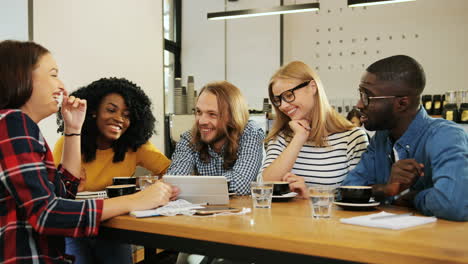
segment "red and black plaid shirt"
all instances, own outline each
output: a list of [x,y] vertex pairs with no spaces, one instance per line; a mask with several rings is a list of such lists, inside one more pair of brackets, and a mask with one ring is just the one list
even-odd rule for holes
[[54,165],[52,154],[36,123],[19,110],[11,110],[5,109],[0,111],[0,263],[72,263],[64,254],[64,236],[73,237],[90,236],[97,235],[103,206],[103,200],[96,200],[74,201],[79,181],[61,166],[57,169]]

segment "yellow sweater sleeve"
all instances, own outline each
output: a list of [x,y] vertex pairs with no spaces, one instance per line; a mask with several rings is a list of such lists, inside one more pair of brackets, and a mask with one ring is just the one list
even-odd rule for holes
[[148,141],[137,150],[137,164],[142,167],[150,171],[155,175],[163,175],[167,170],[170,164],[170,160],[161,152],[150,142]]
[[61,162],[62,155],[64,142],[64,138],[63,136],[59,138],[54,147],[53,152],[53,156],[54,162],[56,167],[59,167],[58,166]]

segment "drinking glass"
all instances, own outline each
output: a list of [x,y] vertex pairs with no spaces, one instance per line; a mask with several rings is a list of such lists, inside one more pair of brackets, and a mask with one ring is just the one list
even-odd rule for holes
[[273,183],[257,182],[251,182],[251,194],[254,208],[271,208],[271,204],[273,191]]
[[335,195],[335,188],[331,187],[323,186],[316,186],[312,187],[309,187],[309,192],[312,211],[312,216],[315,218],[330,218],[332,209],[331,210]]

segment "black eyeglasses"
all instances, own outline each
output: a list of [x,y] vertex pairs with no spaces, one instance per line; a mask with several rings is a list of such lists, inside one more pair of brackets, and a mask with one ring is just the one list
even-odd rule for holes
[[282,100],[283,100],[288,103],[290,103],[294,101],[295,99],[294,91],[301,88],[305,87],[312,81],[310,80],[305,82],[304,82],[291,89],[285,91],[280,94],[280,95],[272,97],[272,103],[277,107],[281,106]]
[[369,104],[371,99],[387,99],[392,98],[403,97],[405,96],[369,96],[364,92],[360,90],[359,89],[360,97],[360,98],[364,106],[367,107]]

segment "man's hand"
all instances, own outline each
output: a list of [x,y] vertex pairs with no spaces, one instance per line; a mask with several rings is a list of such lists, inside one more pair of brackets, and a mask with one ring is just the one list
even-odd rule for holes
[[393,196],[398,194],[402,191],[407,189],[420,177],[425,176],[423,171],[424,165],[418,162],[414,159],[403,159],[396,162],[392,165],[391,174],[390,178],[388,182],[385,186],[385,190],[384,191],[386,196]]
[[411,191],[403,195],[393,202],[394,205],[408,207],[413,208],[414,206],[414,200],[415,196],[420,192],[418,191]]

